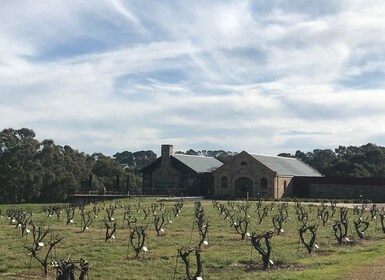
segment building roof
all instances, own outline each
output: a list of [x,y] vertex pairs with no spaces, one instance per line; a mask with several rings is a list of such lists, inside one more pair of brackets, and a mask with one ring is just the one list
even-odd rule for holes
[[175,154],[171,156],[173,157],[181,162],[193,170],[198,173],[202,173],[211,172],[221,166],[223,163],[212,157],[198,156],[190,155],[176,154]]
[[249,154],[253,157],[259,161],[273,171],[277,172],[277,175],[284,176],[317,176],[321,177],[323,175],[313,168],[306,164],[296,158],[283,157],[279,156],[274,156],[255,154]]

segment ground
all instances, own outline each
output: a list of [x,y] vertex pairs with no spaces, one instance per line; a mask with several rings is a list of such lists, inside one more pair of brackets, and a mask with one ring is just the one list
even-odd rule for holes
[[357,270],[351,272],[351,273],[347,274],[340,278],[338,279],[341,280],[377,280],[384,279],[385,277],[385,258],[383,257],[381,258],[376,260],[371,264],[367,266],[358,267]]

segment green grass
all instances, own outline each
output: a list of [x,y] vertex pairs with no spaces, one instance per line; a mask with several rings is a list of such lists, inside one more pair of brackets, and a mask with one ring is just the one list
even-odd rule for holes
[[[271,241],[273,249],[271,258],[277,265],[268,271],[263,271],[260,256],[252,247],[249,239],[241,241],[240,237],[219,212],[212,205],[211,201],[203,201],[202,205],[209,222],[208,244],[202,252],[203,270],[203,279],[336,279],[357,266],[369,264],[385,254],[384,235],[380,230],[380,222],[372,222],[366,233],[366,239],[353,246],[337,246],[332,231],[332,223],[327,223],[325,227],[319,226],[317,234],[317,243],[320,249],[309,255],[302,244],[299,244],[298,224],[293,205],[288,208],[291,219],[284,224],[284,234],[280,236],[274,235]],[[129,230],[123,217],[124,210],[123,205],[131,205],[131,211],[137,203],[134,198],[116,202],[118,206],[113,217],[119,223],[115,239],[104,242],[105,230],[103,223],[106,211],[102,210],[86,232],[81,233],[80,209],[76,210],[73,224],[65,225],[66,215],[63,211],[59,220],[54,216],[48,218],[46,213],[42,213],[43,205],[18,205],[14,207],[25,209],[30,209],[34,214],[32,218],[36,225],[49,226],[52,230],[45,240],[47,244],[51,237],[58,234],[64,238],[50,256],[49,260],[67,259],[70,254],[75,259],[84,258],[92,264],[88,279],[175,279],[184,279],[185,275],[183,262],[177,258],[177,248],[195,245],[200,239],[194,221],[194,203],[186,201],[182,210],[178,217],[171,217],[172,223],[165,225],[165,236],[157,236],[153,225],[149,225],[148,238],[145,245],[149,250],[138,259],[134,257],[134,251],[129,244]],[[43,274],[43,269],[37,261],[31,258],[24,245],[31,243],[32,237],[22,238],[20,231],[5,218],[5,211],[12,205],[0,205],[4,217],[0,219],[0,279],[39,279]],[[277,206],[261,225],[257,224],[254,202],[250,212],[250,232],[262,232],[273,229],[270,217],[277,212]],[[352,226],[353,214],[350,209],[349,235],[358,240]],[[143,213],[137,213],[140,224],[151,223],[151,215],[143,221]],[[148,207],[155,199],[142,199],[143,208]],[[314,219],[316,215],[316,208],[306,206],[306,210],[312,209],[310,216]],[[50,279],[54,279],[55,274],[53,268],[50,268]],[[175,202],[165,202],[166,208],[171,208]],[[86,210],[91,212],[93,205],[87,205]],[[105,202],[106,207],[113,202]]]

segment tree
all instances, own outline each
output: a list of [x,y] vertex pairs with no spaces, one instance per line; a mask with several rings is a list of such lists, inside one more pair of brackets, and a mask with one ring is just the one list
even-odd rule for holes
[[115,178],[116,179],[118,175],[120,178],[124,178],[126,174],[123,168],[118,162],[111,158],[103,155],[99,155],[92,169],[92,174],[95,174],[99,179],[103,186],[108,190],[116,190],[117,188],[116,182]]
[[142,150],[143,151],[138,151],[133,153],[131,152],[126,151],[119,153],[119,152],[113,155],[113,158],[119,163],[123,165],[125,165],[130,169],[136,172],[137,171],[149,164],[157,158],[156,154],[153,151],[149,150],[146,151]]
[[[40,182],[36,172],[39,163],[34,160],[39,147],[39,142],[34,139],[35,134],[32,130],[24,128],[22,129],[16,130],[9,128],[0,132],[0,192],[3,202],[16,203],[24,202],[28,198],[32,198],[39,195],[38,191]],[[25,190],[29,190],[26,194]]]
[[42,187],[40,199],[46,202],[64,201],[67,198],[68,188],[76,188],[83,179],[89,174],[90,170],[86,163],[86,159],[85,155],[74,150],[68,146],[55,145],[54,141],[50,139],[42,141],[41,145],[41,149],[37,155],[41,164]]
[[340,146],[333,151],[329,149],[316,149],[311,152],[304,153],[298,150],[295,154],[295,157],[308,164],[316,169],[326,176],[351,177],[381,177],[385,176],[385,147],[380,147],[374,144],[369,143],[360,147],[350,146],[346,147]]
[[296,157],[289,153],[281,153],[277,155],[283,157],[287,157],[291,158]]

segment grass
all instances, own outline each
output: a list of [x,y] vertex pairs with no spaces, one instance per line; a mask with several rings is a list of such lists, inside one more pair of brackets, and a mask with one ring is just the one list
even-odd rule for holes
[[[48,260],[67,259],[69,255],[75,259],[85,258],[92,265],[88,279],[185,279],[184,263],[177,256],[177,248],[193,246],[199,242],[199,235],[194,222],[194,203],[185,201],[183,209],[175,219],[171,213],[169,220],[173,222],[165,225],[165,236],[157,236],[152,223],[148,226],[148,238],[145,245],[150,251],[141,253],[141,258],[135,258],[133,249],[129,244],[129,230],[126,222],[123,218],[124,206],[131,205],[131,209],[138,218],[140,225],[151,223],[151,215],[144,221],[142,212],[138,213],[133,208],[138,203],[137,199],[127,199],[114,202],[105,202],[104,208],[115,202],[118,207],[114,215],[118,228],[114,239],[104,242],[105,230],[103,220],[106,215],[103,209],[86,232],[81,233],[81,223],[80,210],[76,209],[74,223],[66,226],[66,213],[62,213],[59,220],[55,216],[49,217],[42,210],[44,205],[0,205],[0,209],[4,217],[0,219],[0,279],[41,279],[44,270],[37,261],[32,258],[24,246],[31,243],[33,237],[22,238],[20,232],[5,216],[6,209],[13,207],[32,210],[34,214],[32,218],[35,224],[50,227],[52,231],[45,240],[45,244],[58,233],[63,239],[52,253]],[[353,246],[337,246],[332,230],[332,223],[327,223],[324,228],[320,223],[317,233],[317,243],[320,248],[312,254],[308,254],[304,246],[299,244],[298,223],[293,205],[289,206],[288,214],[291,220],[286,220],[283,227],[284,232],[281,236],[274,235],[271,241],[273,250],[271,258],[276,265],[268,271],[263,271],[261,259],[256,250],[252,248],[250,240],[241,240],[240,235],[230,226],[230,222],[213,207],[211,201],[202,201],[202,205],[209,223],[208,245],[202,252],[203,270],[203,279],[336,279],[358,266],[369,264],[385,254],[384,235],[380,229],[380,222],[372,221],[363,240],[359,240],[353,229],[353,212],[349,210],[349,235],[358,242]],[[273,229],[271,218],[277,211],[277,206],[261,224],[257,224],[254,202],[249,210],[250,220],[250,232],[262,232]],[[316,219],[316,207],[305,206],[312,220]],[[141,199],[142,208],[148,208],[155,199]],[[49,279],[55,279],[55,270],[50,267]],[[165,202],[165,207],[171,209],[175,202]],[[86,211],[92,211],[93,205],[86,205]],[[39,254],[44,254],[45,246]],[[370,215],[367,211],[363,217]]]

